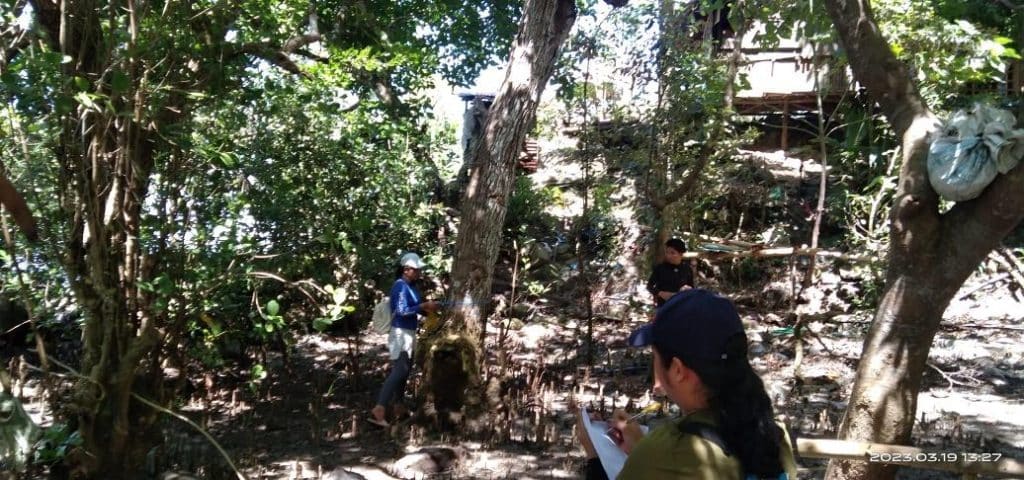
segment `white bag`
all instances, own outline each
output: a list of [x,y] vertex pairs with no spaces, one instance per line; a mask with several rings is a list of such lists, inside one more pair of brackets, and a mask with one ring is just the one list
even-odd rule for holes
[[979,104],[969,111],[957,111],[932,141],[927,158],[927,167],[931,186],[943,198],[957,202],[970,200],[979,197],[1000,172],[1005,174],[1017,166],[1024,154],[1024,130],[1014,128],[1016,121],[1013,115],[1007,111]]
[[390,301],[389,297],[384,297],[382,301],[375,306],[370,327],[372,331],[383,334],[389,333],[391,329],[391,325],[393,317],[393,313],[390,306]]
[[945,199],[958,202],[977,198],[995,178],[998,173],[996,163],[991,159],[988,148],[979,137],[970,137],[959,140],[949,137],[941,137],[930,145],[927,163],[930,184],[937,193]]

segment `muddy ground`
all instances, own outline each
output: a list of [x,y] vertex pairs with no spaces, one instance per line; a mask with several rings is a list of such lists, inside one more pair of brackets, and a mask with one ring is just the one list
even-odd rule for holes
[[[542,311],[507,335],[507,344],[512,354],[508,369],[513,388],[502,432],[476,441],[457,441],[452,434],[440,435],[410,419],[383,430],[364,421],[385,371],[386,357],[382,336],[366,332],[362,337],[302,336],[287,360],[279,354],[271,356],[267,381],[250,388],[247,372],[229,368],[198,381],[210,388],[197,392],[178,409],[208,429],[251,479],[318,478],[437,478],[518,479],[578,478],[582,460],[565,403],[570,394],[599,412],[622,406],[635,410],[653,401],[648,390],[648,354],[624,346],[624,338],[644,320],[599,319],[595,325],[594,365],[587,366],[584,324]],[[1024,460],[1024,351],[1021,347],[1023,306],[1002,288],[977,291],[953,302],[934,344],[914,434],[914,445],[953,452],[995,452]],[[809,322],[799,371],[794,372],[795,342],[781,314],[743,311],[751,341],[752,358],[779,410],[794,431],[805,437],[833,438],[847,398],[869,317],[863,313],[834,315]],[[185,423],[167,418],[168,442],[154,453],[153,474],[176,472],[201,478],[232,478],[228,467],[213,447]],[[801,478],[822,478],[824,461],[802,458]],[[48,421],[38,403],[32,403],[32,382],[24,393],[29,412],[43,425]],[[947,473],[905,470],[900,478],[960,478]],[[986,279],[973,277],[961,291],[967,293]],[[418,386],[418,376],[409,384],[414,394]],[[491,334],[492,349],[499,336]]]

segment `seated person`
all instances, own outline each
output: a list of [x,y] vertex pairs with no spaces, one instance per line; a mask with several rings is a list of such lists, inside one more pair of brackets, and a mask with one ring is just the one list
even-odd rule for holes
[[[747,357],[747,339],[737,312],[729,300],[703,289],[691,289],[677,295],[660,308],[654,322],[639,329],[630,336],[631,346],[652,346],[655,392],[662,392],[678,405],[683,414],[680,418],[666,423],[644,436],[636,424],[627,422],[624,414],[617,412],[612,422],[619,445],[628,455],[624,466],[617,478],[621,480],[695,479],[710,480],[796,479],[796,465],[787,434],[775,421],[772,404],[761,380],[751,367]],[[580,429],[581,442],[588,455],[587,479],[607,479],[585,429]]]
[[664,261],[655,266],[647,283],[647,289],[654,297],[656,307],[660,307],[670,298],[681,290],[694,287],[694,275],[690,264],[683,261],[683,255],[686,251],[685,243],[677,238],[672,238],[665,243]]

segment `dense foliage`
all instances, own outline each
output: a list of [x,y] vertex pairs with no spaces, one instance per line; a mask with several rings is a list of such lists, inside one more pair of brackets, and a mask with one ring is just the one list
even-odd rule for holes
[[[251,369],[254,385],[267,374],[266,349],[290,349],[295,334],[315,331],[354,332],[368,321],[369,308],[393,279],[396,254],[416,250],[441,272],[449,269],[457,222],[442,202],[444,186],[457,168],[456,127],[433,117],[431,90],[439,84],[470,85],[482,69],[506,57],[520,12],[520,2],[447,0],[279,2],[277,1],[126,2],[128,6],[65,2],[78,12],[69,34],[80,42],[70,46],[60,35],[59,1],[3,2],[0,40],[0,172],[20,188],[42,226],[42,240],[30,246],[17,234],[0,254],[0,295],[26,304],[57,360],[71,368],[113,369],[121,359],[139,359],[139,374],[156,371],[166,362],[189,371],[238,362]],[[833,53],[831,68],[843,68],[843,57],[819,1],[704,2],[632,2],[629,8],[611,10],[580,1],[580,19],[555,72],[559,101],[542,109],[535,136],[551,141],[567,128],[575,133],[574,152],[558,152],[587,173],[580,184],[539,185],[519,176],[507,212],[502,262],[524,266],[516,300],[541,297],[555,280],[571,284],[579,270],[529,271],[562,253],[607,272],[621,268],[616,253],[652,243],[658,232],[718,236],[805,244],[811,219],[805,206],[818,194],[777,187],[738,150],[757,135],[727,107],[730,93],[744,84],[707,19],[728,4],[732,30],[762,25],[758,39],[766,45],[797,37],[817,51]],[[1004,4],[979,0],[878,0],[873,6],[896,55],[909,64],[926,101],[944,112],[982,98],[1001,104],[1016,100],[1006,87],[1006,66],[1019,61],[1021,30]],[[827,144],[830,171],[827,245],[885,256],[889,214],[899,168],[899,143],[868,97],[855,93],[843,98],[837,117],[821,124],[799,124]],[[95,437],[77,434],[86,408],[53,398],[60,422],[41,459],[54,464],[67,451],[52,448],[74,434],[74,447]],[[140,331],[154,327],[160,341],[140,342],[142,354],[103,335],[109,330]],[[544,210],[568,206],[575,194],[588,209],[567,220]],[[93,393],[82,403],[92,408],[108,398]],[[815,159],[817,145],[794,153]],[[178,384],[157,400],[170,404]],[[626,233],[629,221],[642,225],[642,232]],[[861,301],[869,307],[876,300],[872,290]]]
[[[424,93],[441,78],[464,84],[505,51],[518,8],[516,2],[496,2],[482,8],[465,2],[418,2],[366,4],[319,2],[314,12],[303,2],[151,2],[93,8],[84,2],[67,2],[72,16],[60,17],[58,3],[5,2],[0,97],[4,98],[2,169],[26,195],[43,228],[41,247],[26,247],[19,238],[4,255],[2,294],[25,302],[53,348],[58,339],[74,340],[82,327],[85,343],[61,360],[92,378],[79,386],[81,403],[56,402],[59,419],[81,430],[87,452],[106,442],[112,452],[127,446],[131,453],[85,462],[87,474],[117,471],[136,462],[146,443],[126,441],[128,435],[145,435],[151,414],[130,419],[132,426],[119,424],[133,382],[122,379],[151,370],[166,360],[177,367],[218,366],[228,357],[253,363],[254,378],[265,376],[260,352],[273,343],[288,346],[293,332],[339,327],[350,332],[366,320],[353,315],[391,281],[395,254],[414,249],[438,261],[444,245],[436,193],[452,156],[445,150],[453,141],[451,127],[430,124],[431,114]],[[162,378],[135,380],[136,388],[161,390]],[[97,395],[93,387],[125,390],[116,395]]]

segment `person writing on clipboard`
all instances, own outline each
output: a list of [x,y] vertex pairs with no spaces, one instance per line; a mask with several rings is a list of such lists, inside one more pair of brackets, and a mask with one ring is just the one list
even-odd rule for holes
[[[652,346],[655,392],[662,392],[680,407],[681,417],[662,425],[646,435],[619,411],[610,423],[614,430],[611,436],[628,456],[616,478],[622,480],[669,480],[688,479],[713,480],[796,479],[796,464],[786,431],[775,422],[772,404],[761,380],[751,367],[747,357],[747,339],[740,319],[731,301],[704,289],[689,289],[674,296],[658,309],[654,322],[639,329],[629,337],[630,346]],[[581,441],[588,455],[587,479],[608,479],[585,429],[581,429]]]

